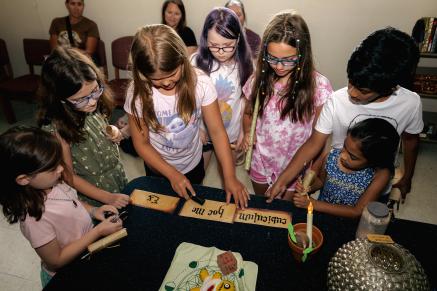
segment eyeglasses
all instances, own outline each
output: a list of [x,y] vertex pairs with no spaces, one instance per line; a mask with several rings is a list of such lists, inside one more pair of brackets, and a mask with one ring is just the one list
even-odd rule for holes
[[265,58],[268,63],[272,65],[278,65],[278,63],[285,67],[294,67],[299,62],[299,58],[297,55],[289,57],[290,58],[277,58],[272,56],[268,53],[266,53]]
[[98,84],[98,86],[92,91],[90,95],[82,97],[82,98],[75,100],[73,100],[65,99],[69,102],[76,108],[79,109],[84,107],[88,104],[91,99],[96,100],[98,100],[102,94],[104,90],[104,85]]
[[230,53],[228,52],[233,52],[235,50],[235,46],[215,47],[217,46],[208,46],[208,47],[210,51],[215,53],[220,51],[221,49],[223,52]]

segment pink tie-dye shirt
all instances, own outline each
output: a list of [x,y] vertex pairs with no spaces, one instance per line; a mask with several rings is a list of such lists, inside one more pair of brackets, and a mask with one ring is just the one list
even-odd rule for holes
[[[284,87],[277,82],[274,86],[274,94],[270,99],[264,109],[262,119],[258,116],[256,128],[256,142],[253,153],[250,172],[249,174],[252,181],[261,184],[271,184],[275,182],[297,151],[306,141],[311,136],[315,112],[308,122],[293,122],[288,118],[281,120],[280,116],[281,112],[281,108],[279,108],[279,98],[278,94]],[[314,98],[314,107],[322,106],[330,96],[333,91],[329,80],[324,76],[317,72],[314,75],[316,83]],[[248,80],[243,88],[244,94],[249,100],[251,93],[253,77]],[[294,190],[294,181],[287,186],[290,191]]]

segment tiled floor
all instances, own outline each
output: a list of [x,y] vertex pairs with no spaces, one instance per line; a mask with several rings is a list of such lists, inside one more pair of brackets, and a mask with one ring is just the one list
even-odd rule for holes
[[[39,259],[34,251],[26,240],[22,235],[17,225],[9,225],[1,214],[0,217],[0,290],[40,290],[39,271],[40,270]],[[437,213],[435,209],[437,205],[437,180],[435,176],[437,164],[437,144],[421,144],[419,156],[416,167],[412,190],[405,203],[396,214],[397,217],[412,220],[430,223],[437,224]],[[140,159],[136,159],[127,154],[121,153],[122,158],[129,180],[144,174],[143,164]],[[18,102],[14,104],[17,114],[18,124],[34,124],[33,119],[35,106]],[[217,164],[215,159],[213,159],[207,172],[204,184],[208,186],[221,188],[221,184],[219,176],[217,172]],[[237,168],[237,174],[240,180],[247,185],[248,189],[252,192],[252,187],[249,179],[242,166]],[[6,130],[9,126],[4,120],[3,116],[0,114],[0,132]]]

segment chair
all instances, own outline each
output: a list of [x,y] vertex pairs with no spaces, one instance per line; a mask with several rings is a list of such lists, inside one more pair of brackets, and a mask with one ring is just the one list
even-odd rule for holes
[[96,50],[95,55],[98,59],[98,67],[100,68],[107,78],[108,74],[107,60],[106,58],[105,43],[100,39],[99,39]]
[[40,80],[40,76],[34,73],[34,66],[41,66],[45,56],[50,54],[51,48],[50,50],[49,40],[45,39],[23,39],[23,44],[26,63],[28,64],[30,73],[16,78],[13,78],[12,70],[10,64],[8,53],[4,41],[0,44],[0,58],[2,66],[10,67],[6,70],[10,73],[10,77],[0,83],[0,104],[5,115],[7,122],[11,124],[16,122],[16,118],[11,103],[11,99],[19,99],[32,100],[37,98],[37,91]]
[[6,43],[3,39],[0,39],[0,82],[11,79],[13,78],[13,74],[11,65],[7,50]]
[[131,47],[133,40],[133,36],[124,36],[126,37],[121,37],[113,41],[111,45],[112,49],[112,63],[114,67],[115,78],[109,81],[109,84],[114,93],[114,102],[117,107],[123,107],[125,100],[126,91],[131,79],[124,78],[120,78],[120,70],[130,71],[129,62],[129,55]]

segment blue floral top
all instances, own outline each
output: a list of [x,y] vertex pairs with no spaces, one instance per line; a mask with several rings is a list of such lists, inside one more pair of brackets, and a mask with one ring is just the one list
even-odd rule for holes
[[338,167],[338,161],[341,149],[333,149],[328,156],[325,168],[327,173],[325,183],[320,193],[318,200],[325,201],[334,204],[350,205],[354,206],[367,188],[373,179],[375,172],[373,168],[367,168],[351,173],[345,173]]

